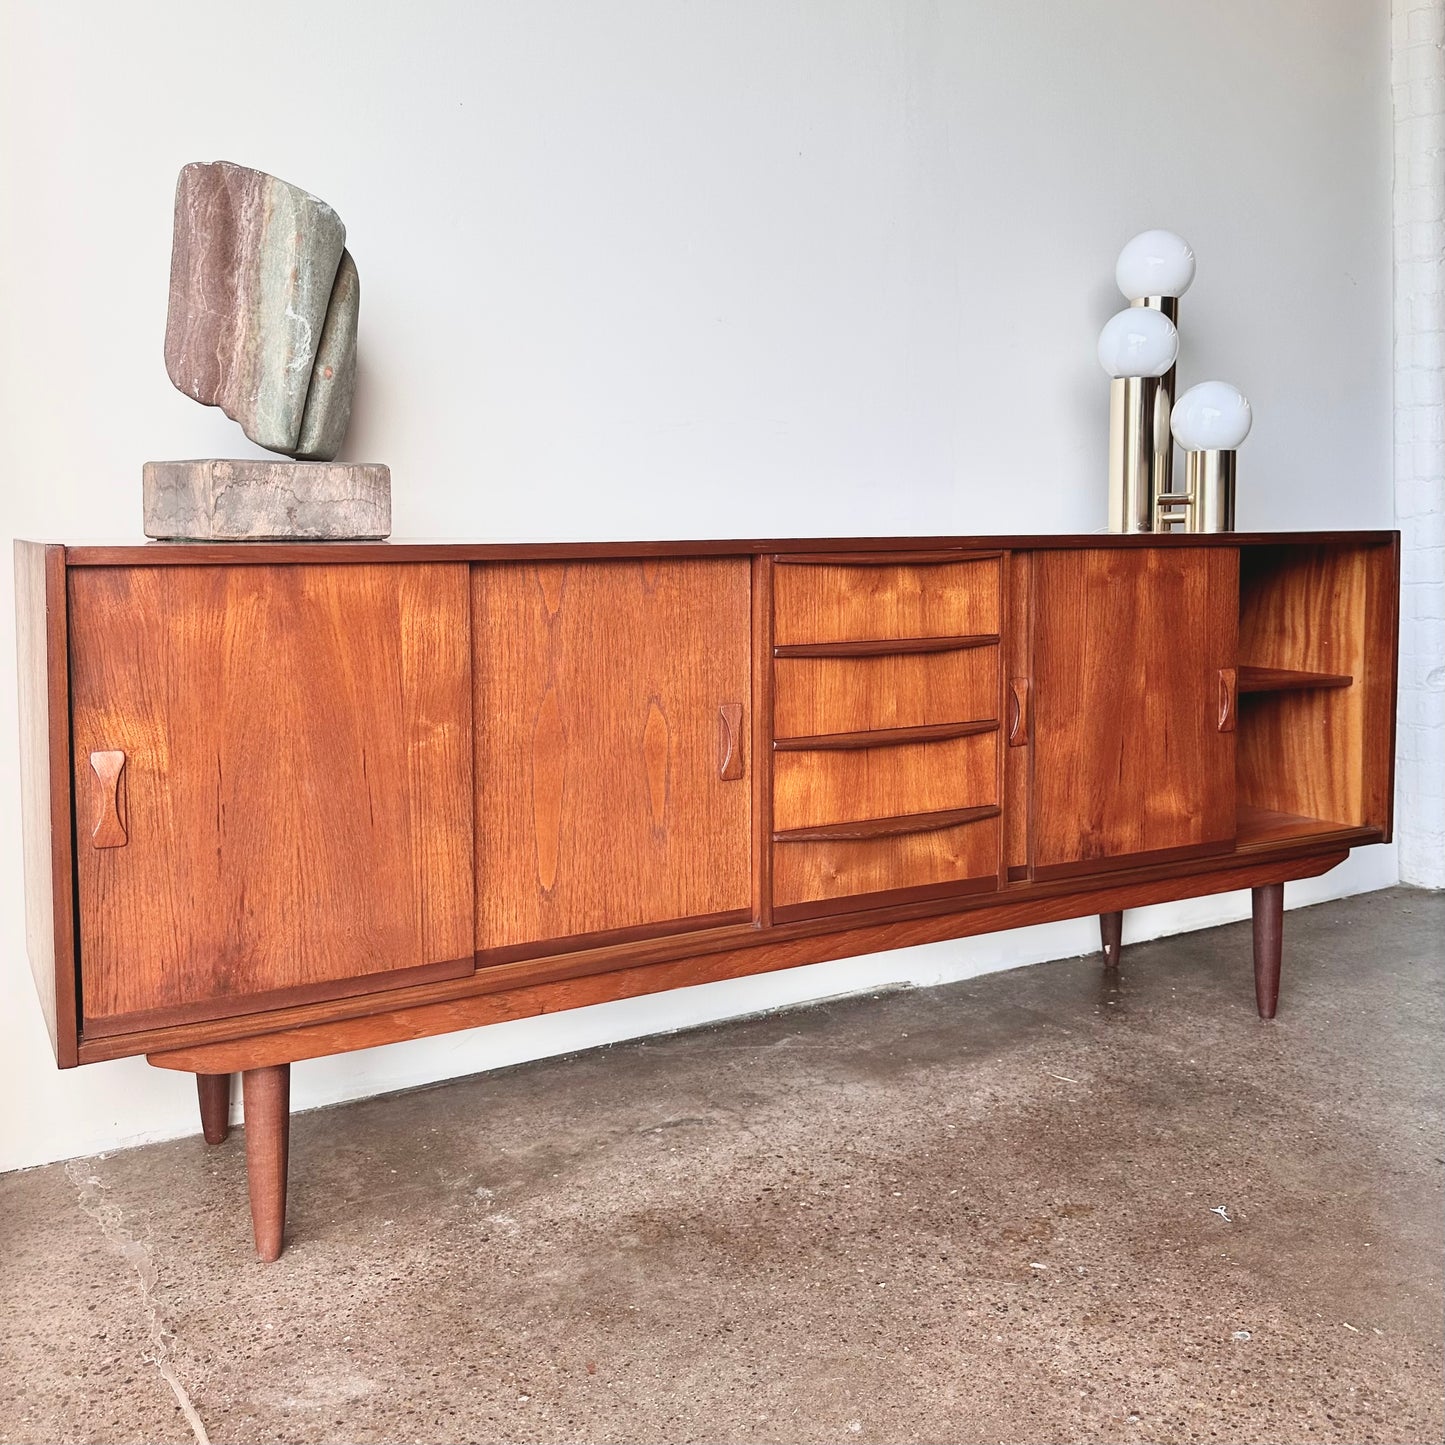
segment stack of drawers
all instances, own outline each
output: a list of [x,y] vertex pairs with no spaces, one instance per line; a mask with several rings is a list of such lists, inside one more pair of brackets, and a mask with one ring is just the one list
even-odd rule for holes
[[817,554],[775,557],[773,592],[773,898],[775,919],[784,920],[998,886],[999,866],[1001,553],[959,551],[917,554]]

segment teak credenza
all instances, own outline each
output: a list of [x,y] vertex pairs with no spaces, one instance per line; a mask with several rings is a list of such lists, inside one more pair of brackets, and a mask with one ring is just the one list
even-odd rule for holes
[[796,965],[1097,912],[1108,963],[1117,961],[1122,909],[1252,887],[1258,1012],[1271,1018],[1278,994],[1283,887],[1390,836],[1398,591],[1396,532],[513,545],[327,544],[16,546],[28,951],[60,1067],[145,1053],[153,1065],[196,1073],[206,1139],[226,1136],[231,1074],[242,1072],[252,1215],[259,1254],[278,1256],[284,1228],[290,1064],[307,1058]]

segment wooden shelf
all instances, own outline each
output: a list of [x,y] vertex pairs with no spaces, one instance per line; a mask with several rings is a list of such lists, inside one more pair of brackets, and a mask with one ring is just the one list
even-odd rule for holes
[[1353,682],[1353,677],[1348,675],[1288,669],[1247,666],[1240,666],[1238,670],[1237,690],[1239,694],[1339,688],[1349,687]]
[[1236,848],[1240,850],[1312,838],[1336,840],[1348,835],[1378,832],[1348,824],[1263,808],[1241,803],[1237,809]]

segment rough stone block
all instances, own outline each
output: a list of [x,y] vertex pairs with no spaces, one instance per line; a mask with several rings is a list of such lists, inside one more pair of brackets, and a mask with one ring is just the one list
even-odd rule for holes
[[380,464],[208,459],[148,462],[143,467],[144,529],[146,536],[160,540],[228,541],[382,539],[391,531],[390,467]]
[[330,460],[339,448],[349,420],[354,385],[359,283],[356,268],[345,248],[346,230],[335,210],[313,195],[273,176],[226,162],[184,166],[177,187],[165,358],[172,384],[196,401],[221,408],[260,446],[292,456]]

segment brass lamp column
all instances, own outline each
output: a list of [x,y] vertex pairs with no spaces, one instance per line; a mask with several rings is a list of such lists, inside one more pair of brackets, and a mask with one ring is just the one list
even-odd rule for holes
[[[1173,444],[1170,429],[1178,345],[1178,300],[1192,282],[1195,268],[1194,252],[1182,238],[1168,231],[1154,230],[1137,235],[1121,250],[1116,267],[1116,280],[1131,309],[1110,319],[1100,336],[1099,359],[1114,380],[1111,389],[1109,486],[1109,527],[1112,532],[1148,532],[1160,527],[1159,497],[1171,495]],[[1140,313],[1157,315],[1163,324],[1144,322]]]
[[1187,478],[1190,505],[1186,530],[1197,533],[1235,531],[1235,473],[1236,452],[1232,450],[1204,450],[1187,453]]
[[1098,344],[1099,361],[1112,378],[1111,397],[1109,487],[1109,524],[1111,532],[1148,532],[1154,529],[1157,472],[1161,452],[1167,461],[1173,445],[1168,432],[1169,392],[1160,390],[1171,376],[1178,348],[1178,334],[1165,309],[1135,305],[1118,313],[1103,327]]
[[1110,396],[1109,473],[1109,530],[1113,533],[1147,532],[1153,530],[1154,498],[1152,479],[1153,451],[1151,440],[1151,420],[1154,414],[1158,379],[1145,377],[1117,377],[1111,380]]
[[[1172,365],[1164,375],[1156,379],[1152,412],[1143,419],[1148,428],[1151,450],[1151,486],[1155,497],[1170,493],[1172,489],[1172,467],[1174,443],[1170,423],[1175,396],[1176,365]],[[1142,297],[1133,301],[1131,305],[1160,311],[1178,328],[1179,297],[1175,295]]]

